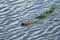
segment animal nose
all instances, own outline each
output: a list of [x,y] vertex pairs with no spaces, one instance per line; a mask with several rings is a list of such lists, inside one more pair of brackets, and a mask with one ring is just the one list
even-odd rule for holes
[[21,23],[22,27],[24,24],[25,23]]

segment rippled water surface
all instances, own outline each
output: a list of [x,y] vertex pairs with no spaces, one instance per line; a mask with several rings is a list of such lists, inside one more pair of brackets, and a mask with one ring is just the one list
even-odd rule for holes
[[55,5],[59,5],[60,4],[60,0],[0,0],[0,40],[60,40],[60,7],[55,10],[50,16],[40,20],[38,23],[31,25],[25,27],[20,25],[21,23],[22,22],[33,19],[38,15],[42,13],[43,11],[44,10],[50,7],[51,7],[52,3],[57,4]]

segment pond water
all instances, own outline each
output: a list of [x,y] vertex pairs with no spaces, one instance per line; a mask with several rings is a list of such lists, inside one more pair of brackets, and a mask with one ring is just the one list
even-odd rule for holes
[[37,15],[41,14],[44,10],[50,7],[51,7],[52,3],[53,4],[59,5],[60,4],[60,0],[0,0],[0,40],[60,40],[60,7],[57,8],[50,16],[40,20],[39,22],[28,26],[21,26],[21,23],[28,20],[34,19]]

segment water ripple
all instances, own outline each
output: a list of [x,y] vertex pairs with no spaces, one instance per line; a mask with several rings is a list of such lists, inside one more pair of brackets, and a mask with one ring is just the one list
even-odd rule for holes
[[59,3],[60,5],[60,0],[1,0],[0,3],[0,40],[60,40],[60,8],[57,8],[50,16],[40,20],[40,21],[35,24],[24,27],[20,25],[22,21],[23,22],[27,20],[34,19],[34,17],[35,17],[41,13],[44,12],[42,11],[50,7],[51,7],[52,3],[54,3],[58,5]]

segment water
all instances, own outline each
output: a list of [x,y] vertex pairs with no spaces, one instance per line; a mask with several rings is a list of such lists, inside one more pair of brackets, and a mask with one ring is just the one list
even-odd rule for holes
[[52,3],[56,4],[56,5],[60,4],[60,0],[0,0],[0,40],[60,40],[60,8],[57,8],[49,17],[42,19],[37,23],[32,25],[26,26],[25,27],[20,25],[21,23],[28,20],[33,19],[38,15],[42,13],[43,11],[44,10],[50,7],[51,7]]

